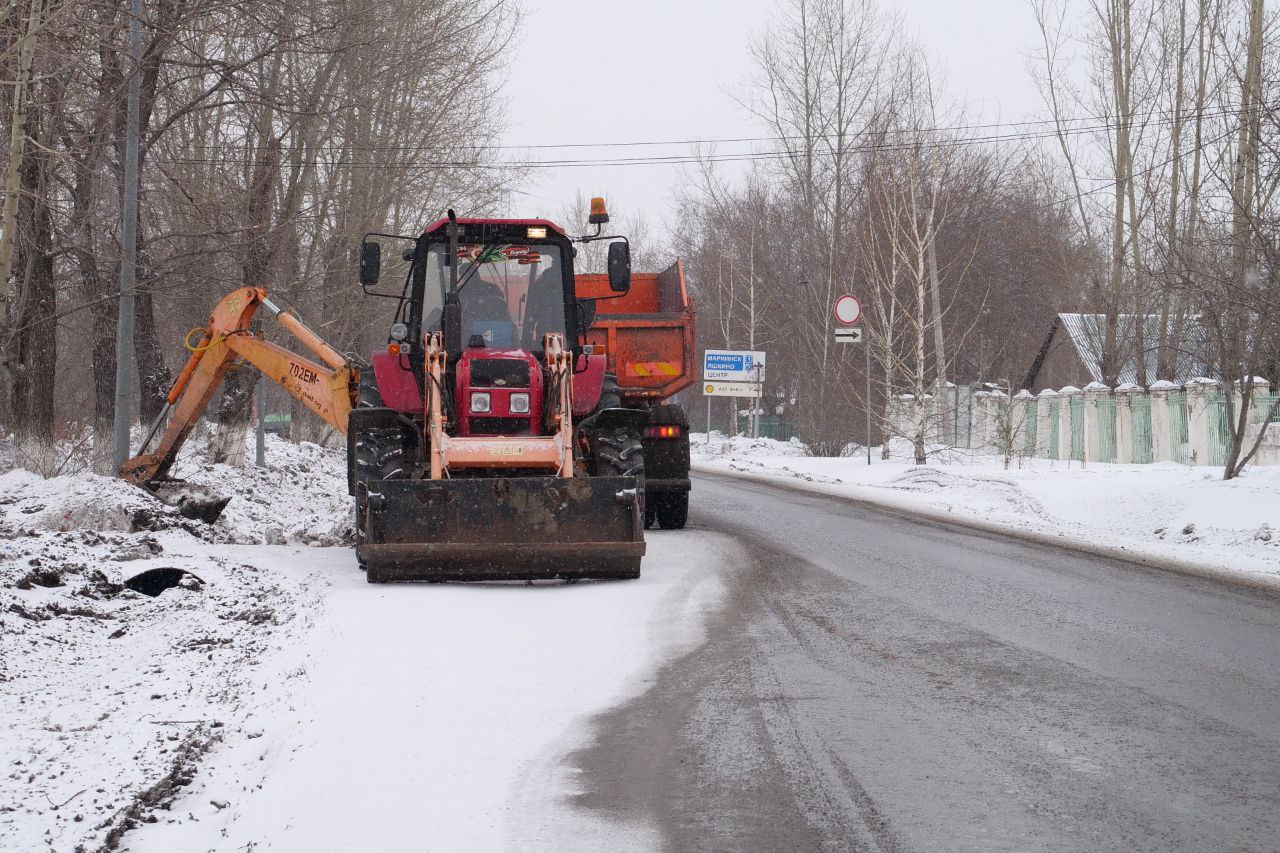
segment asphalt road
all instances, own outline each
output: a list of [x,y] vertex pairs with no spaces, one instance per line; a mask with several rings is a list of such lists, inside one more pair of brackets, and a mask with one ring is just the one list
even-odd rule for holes
[[726,605],[701,648],[663,670],[647,693],[595,720],[593,744],[570,757],[582,775],[579,805],[610,818],[639,818],[657,827],[671,850],[1280,850],[1280,600],[1245,589],[919,522],[828,498],[724,477],[697,475],[689,532],[718,531],[728,554]]

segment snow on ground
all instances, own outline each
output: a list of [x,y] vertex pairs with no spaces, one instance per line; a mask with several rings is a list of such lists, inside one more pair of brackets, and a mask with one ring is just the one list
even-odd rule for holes
[[949,450],[933,455],[928,466],[915,466],[908,444],[891,445],[891,459],[883,462],[876,447],[868,467],[864,449],[843,458],[808,457],[802,443],[740,437],[730,439],[713,431],[710,443],[704,433],[690,436],[695,468],[774,477],[819,491],[845,495],[904,509],[920,509],[1017,529],[1116,547],[1149,556],[1280,578],[1280,466],[1253,466],[1241,477],[1224,483],[1219,468],[1183,466],[1168,462],[1149,465],[1088,464],[1040,459],[1014,460],[1008,471],[1000,458]]
[[[208,526],[183,519],[121,481],[85,474],[44,479],[20,470],[0,475],[0,719],[0,850],[266,850],[490,849],[507,845],[548,849],[650,846],[647,827],[601,825],[566,804],[575,787],[558,758],[583,743],[588,718],[639,691],[660,663],[696,643],[719,595],[720,540],[675,533],[653,533],[639,582],[368,586],[345,542],[351,533],[342,452],[269,438],[267,469],[182,466],[189,479],[235,497],[220,520]],[[181,584],[152,597],[121,586],[144,569],[185,569]]]

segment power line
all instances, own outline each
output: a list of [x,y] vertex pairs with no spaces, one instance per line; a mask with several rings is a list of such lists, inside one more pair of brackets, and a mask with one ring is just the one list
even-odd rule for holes
[[[679,146],[733,144],[837,139],[839,135],[834,133],[807,135],[780,135],[745,137],[711,137],[670,140],[627,140],[604,142],[528,144],[504,143],[470,145],[465,147],[475,151],[511,151]],[[1009,128],[1054,127],[1085,122],[1103,123],[1104,129],[1114,129],[1122,123],[1112,117],[1103,115],[1087,115],[1055,119],[1042,119],[1002,122],[930,126],[919,128],[887,128],[879,132],[889,135],[954,133],[967,131]],[[1134,113],[1125,124],[1132,126],[1142,119],[1161,117],[1156,123],[1170,124],[1179,119],[1210,118],[1240,115],[1239,109],[1227,108],[1221,110],[1209,111],[1159,109]],[[433,150],[435,146],[419,145],[366,145],[359,148],[363,151],[414,151]],[[234,143],[216,144],[205,146],[212,149],[231,148],[239,151],[247,149]],[[329,145],[331,151],[342,146]]]
[[[784,148],[780,150],[699,155],[688,153],[616,157],[515,160],[446,159],[389,163],[351,159],[316,159],[325,165],[384,171],[430,168],[505,170],[510,169],[528,170],[595,167],[619,167],[768,161],[785,159],[806,153],[798,149]],[[1031,141],[1089,134],[1116,129],[1119,125],[1110,121],[1095,125],[1063,128],[1047,128],[1037,131],[991,134],[946,140],[946,147],[964,147],[1005,142]],[[931,143],[917,137],[907,141],[854,144],[840,149],[845,154],[929,148]],[[239,165],[225,158],[172,158],[154,157],[155,162],[173,165]],[[1237,109],[1202,114],[1209,117],[1241,114]],[[425,149],[374,147],[368,151],[409,151]],[[934,135],[938,129],[910,130],[920,136]],[[1176,116],[1152,122],[1157,125],[1170,124],[1180,119]],[[831,155],[833,151],[817,151],[817,156]]]

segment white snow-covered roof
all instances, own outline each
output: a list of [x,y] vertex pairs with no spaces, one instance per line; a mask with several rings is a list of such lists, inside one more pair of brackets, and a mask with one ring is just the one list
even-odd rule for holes
[[[1141,346],[1146,364],[1146,379],[1150,381],[1157,376],[1158,347],[1160,323],[1159,315],[1122,314],[1117,316],[1116,338],[1121,357],[1117,378],[1119,382],[1137,383],[1138,377],[1136,351]],[[1101,362],[1107,314],[1062,313],[1058,316],[1080,361],[1094,382],[1103,382]],[[1161,378],[1181,380],[1211,372],[1202,355],[1208,351],[1205,331],[1194,316],[1186,320],[1179,348],[1174,357],[1173,376]],[[1138,333],[1140,327],[1142,332],[1140,341]]]

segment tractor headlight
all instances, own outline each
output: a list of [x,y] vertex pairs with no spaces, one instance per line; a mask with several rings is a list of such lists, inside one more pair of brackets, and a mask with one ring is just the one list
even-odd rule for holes
[[398,322],[391,325],[389,335],[392,340],[404,342],[408,335],[408,326],[404,323]]
[[489,413],[491,410],[491,395],[486,392],[473,392],[470,397],[470,411],[473,413]]
[[530,409],[530,398],[528,393],[511,393],[509,400],[509,411],[513,414],[527,414]]

